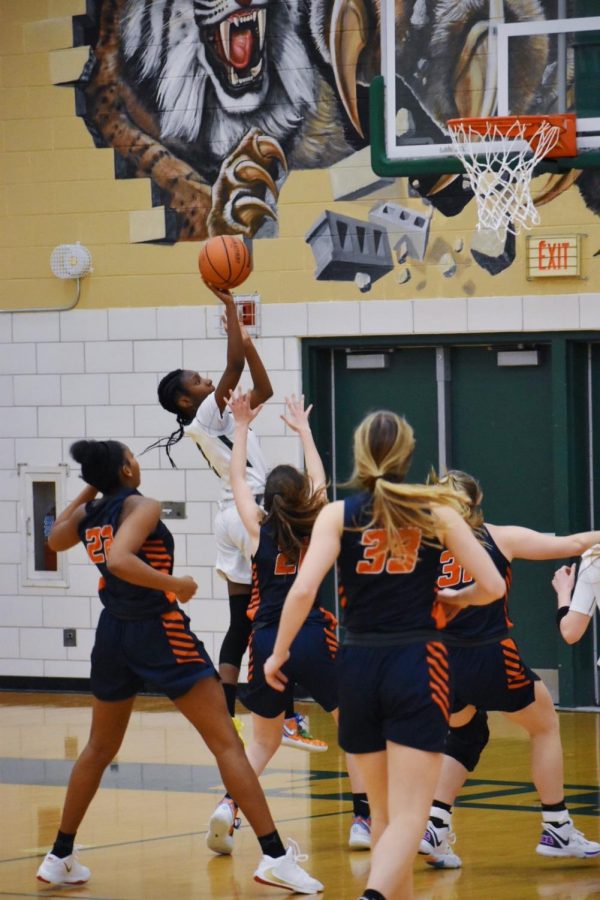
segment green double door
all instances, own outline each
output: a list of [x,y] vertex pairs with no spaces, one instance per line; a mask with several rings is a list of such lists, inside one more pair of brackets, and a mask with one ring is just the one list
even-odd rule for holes
[[[533,358],[520,355],[521,347],[515,343],[412,345],[408,343],[328,346],[318,341],[308,342],[304,352],[304,391],[315,405],[315,431],[336,496],[345,494],[340,486],[352,471],[352,432],[366,413],[385,407],[405,416],[415,430],[416,450],[409,479],[422,482],[430,469],[458,468],[475,475],[483,486],[485,519],[496,524],[520,524],[543,532],[560,533],[589,528],[595,495],[588,450],[593,445],[600,464],[600,403],[596,442],[590,441],[587,417],[589,393],[596,379],[595,395],[600,398],[600,349],[584,342],[550,341],[536,344],[537,365],[513,364]],[[595,703],[597,687],[591,634],[574,650],[563,645],[554,623],[555,598],[550,581],[558,562],[514,562],[510,605],[514,635],[529,666],[561,673],[560,700],[565,705],[586,705]]]

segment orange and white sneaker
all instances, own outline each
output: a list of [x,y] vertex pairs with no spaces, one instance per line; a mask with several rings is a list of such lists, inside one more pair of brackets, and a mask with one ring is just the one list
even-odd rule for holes
[[313,737],[308,730],[308,717],[296,712],[292,717],[284,720],[283,727],[282,743],[285,745],[308,751],[317,752],[324,752],[328,750],[328,743]]
[[208,848],[217,854],[228,855],[232,853],[234,842],[234,831],[240,827],[241,821],[237,815],[238,809],[233,800],[225,796],[218,805],[210,818],[206,841]]

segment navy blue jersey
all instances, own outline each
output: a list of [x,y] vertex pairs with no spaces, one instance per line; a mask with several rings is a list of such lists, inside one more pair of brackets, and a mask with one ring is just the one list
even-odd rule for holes
[[[268,523],[260,528],[259,544],[255,553],[252,557],[252,592],[247,614],[252,621],[254,629],[279,622],[284,602],[297,574],[297,565],[289,560],[279,548],[273,537],[271,529]],[[319,596],[317,596],[309,617],[319,616]]]
[[341,540],[341,550],[338,560],[341,606],[343,610],[343,623],[349,632],[391,633],[432,632],[439,626],[433,612],[441,550],[423,544],[421,529],[414,527],[401,528],[397,536],[399,542],[391,554],[388,547],[385,529],[376,526],[365,528],[372,516],[372,497],[367,491],[344,500],[344,530]]
[[[148,618],[172,609],[176,604],[176,595],[158,590],[134,585],[119,578],[110,572],[106,564],[106,554],[118,529],[123,505],[128,496],[140,494],[136,489],[124,489],[86,504],[86,514],[79,525],[78,532],[90,559],[97,567],[101,574],[98,590],[100,599],[105,608],[117,618],[130,620]],[[160,519],[155,529],[146,539],[136,555],[146,563],[159,571],[172,574],[174,540],[168,529]]]
[[[504,556],[494,541],[488,529],[484,526],[476,533],[505,582],[506,588],[504,596],[485,606],[470,606],[460,611],[445,627],[445,634],[471,641],[506,637],[508,629],[513,627],[508,615],[508,597],[512,576],[511,564]],[[447,550],[441,555],[441,571],[437,587],[457,589],[467,586],[474,580],[467,574]]]

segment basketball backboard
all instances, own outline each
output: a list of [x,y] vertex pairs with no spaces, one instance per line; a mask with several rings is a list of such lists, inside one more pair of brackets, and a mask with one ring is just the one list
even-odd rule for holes
[[462,164],[454,157],[445,122],[451,118],[499,115],[576,113],[577,119],[577,156],[543,161],[538,170],[552,172],[600,165],[600,15],[591,15],[600,8],[598,0],[542,0],[543,18],[531,20],[531,5],[521,21],[515,21],[514,11],[519,5],[511,4],[511,21],[506,20],[508,5],[501,0],[429,4],[415,0],[410,17],[400,18],[394,0],[381,0],[382,77],[372,82],[370,121],[373,170],[382,175],[437,175],[463,172]]

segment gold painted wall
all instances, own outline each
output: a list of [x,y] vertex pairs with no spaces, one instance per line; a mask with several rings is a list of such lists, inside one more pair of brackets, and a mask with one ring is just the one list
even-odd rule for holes
[[[49,253],[59,244],[79,241],[91,250],[94,272],[82,282],[80,308],[206,303],[210,297],[197,276],[197,243],[191,242],[162,245],[138,242],[161,231],[163,210],[153,207],[149,179],[115,179],[113,149],[96,149],[83,120],[76,115],[73,88],[52,83],[78,74],[87,56],[85,48],[72,48],[72,16],[85,13],[85,0],[0,0],[0,175],[2,183],[0,218],[2,272],[0,294],[1,308],[66,307],[74,297],[74,283],[54,278],[49,269]],[[515,262],[495,277],[476,264],[469,251],[476,220],[475,204],[471,202],[461,214],[449,220],[417,197],[407,197],[407,181],[403,178],[357,201],[345,202],[333,200],[331,173],[327,168],[292,172],[283,185],[279,202],[279,237],[253,241],[255,270],[243,290],[260,292],[263,302],[342,300],[455,298],[545,294],[577,294],[595,291],[600,273],[600,219],[586,208],[575,186],[539,210],[543,221],[536,234],[582,233],[582,279],[558,278],[528,281],[525,276],[525,236],[518,237]],[[395,261],[394,270],[375,282],[369,292],[362,293],[353,282],[316,281],[314,256],[304,237],[325,210],[365,220],[370,209],[383,198],[432,217],[425,260]]]

